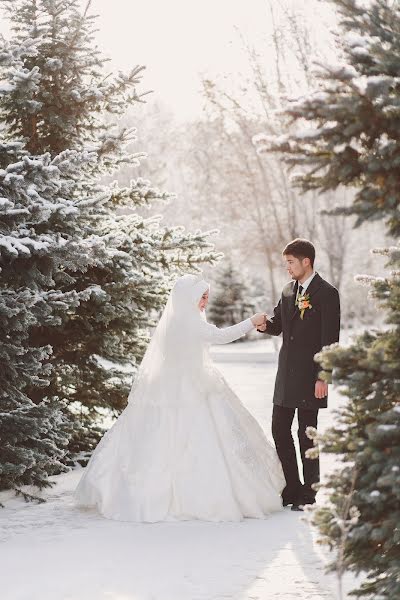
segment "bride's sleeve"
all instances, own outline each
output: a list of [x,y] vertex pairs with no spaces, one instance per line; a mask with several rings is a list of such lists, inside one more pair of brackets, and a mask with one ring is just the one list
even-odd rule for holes
[[243,336],[254,328],[254,327],[250,318],[231,326],[224,328],[219,328],[212,324],[206,322],[202,322],[201,331],[202,338],[207,342],[213,344],[224,344],[229,343]]

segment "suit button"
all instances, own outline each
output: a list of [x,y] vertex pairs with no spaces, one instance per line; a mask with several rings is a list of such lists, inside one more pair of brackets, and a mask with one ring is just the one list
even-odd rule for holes
[[294,336],[290,336],[290,340],[293,341],[294,340]]

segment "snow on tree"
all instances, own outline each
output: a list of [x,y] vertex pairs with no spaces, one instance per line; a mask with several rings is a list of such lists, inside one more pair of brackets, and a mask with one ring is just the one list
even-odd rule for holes
[[[94,236],[84,242],[76,241],[64,231],[64,220],[72,224],[79,214],[78,203],[66,198],[66,193],[72,184],[71,175],[83,159],[77,152],[65,153],[53,159],[48,155],[32,158],[23,151],[21,143],[2,141],[0,145],[0,365],[0,489],[12,488],[29,497],[20,487],[27,484],[42,488],[50,485],[47,476],[65,470],[62,462],[72,426],[65,417],[63,404],[56,398],[45,394],[53,371],[49,359],[53,348],[47,343],[38,343],[35,332],[43,328],[58,327],[66,314],[73,314],[81,302],[85,302],[94,292],[92,287],[64,290],[57,283],[64,280],[68,270],[82,274],[89,266],[96,265],[104,250],[102,242]],[[41,396],[39,401],[32,400],[35,390]]]
[[[322,540],[338,552],[334,567],[341,573],[345,569],[364,573],[365,579],[353,594],[370,598],[391,599],[400,597],[400,303],[400,247],[395,243],[392,247],[379,249],[374,252],[388,256],[389,272],[382,277],[359,276],[358,280],[371,286],[371,294],[364,302],[372,303],[385,314],[386,326],[382,331],[368,331],[354,339],[348,347],[332,346],[317,356],[324,370],[323,375],[329,381],[331,371],[347,400],[337,414],[336,425],[319,441],[323,451],[337,455],[343,465],[328,478],[329,503],[315,511],[314,518],[322,534]],[[294,181],[305,191],[314,189],[322,192],[342,186],[350,186],[356,189],[353,205],[347,209],[334,209],[334,213],[356,214],[358,226],[369,220],[385,219],[389,234],[398,238],[400,231],[400,9],[398,3],[376,0],[365,3],[353,0],[335,0],[344,34],[338,38],[345,62],[335,65],[322,65],[318,91],[290,102],[287,111],[293,124],[303,128],[280,139],[259,139],[263,150],[282,152],[285,162],[302,170]]]
[[299,125],[296,132],[274,138],[262,134],[256,138],[259,152],[268,151],[284,152],[283,159],[292,167],[298,167],[299,171],[294,174],[292,182],[304,191],[315,190],[322,192],[344,186],[353,186],[356,181],[358,189],[351,208],[336,207],[333,213],[352,214],[357,215],[357,225],[381,217],[386,219],[389,233],[396,236],[400,234],[399,206],[400,158],[399,138],[400,124],[399,95],[399,41],[397,28],[400,10],[396,4],[392,5],[385,0],[373,0],[365,5],[355,0],[333,0],[342,16],[341,24],[345,34],[338,39],[342,44],[343,64],[318,64],[319,88],[312,93],[290,101],[286,110],[289,120]]
[[[73,309],[65,310],[57,321],[50,319],[34,326],[33,337],[37,347],[51,345],[52,353],[48,360],[51,368],[46,386],[30,388],[28,396],[38,406],[45,397],[67,403],[67,417],[74,422],[74,434],[69,451],[88,450],[99,440],[98,418],[108,409],[118,414],[124,407],[131,382],[148,342],[149,328],[163,305],[175,274],[184,270],[197,270],[202,263],[215,261],[218,257],[209,241],[209,232],[187,232],[179,227],[161,227],[159,216],[145,217],[137,210],[156,201],[167,201],[171,195],[138,178],[122,188],[115,182],[106,185],[105,178],[116,173],[121,165],[130,165],[133,171],[142,154],[127,152],[126,146],[134,140],[133,129],[118,129],[108,119],[120,117],[131,106],[143,100],[137,89],[143,67],[135,67],[127,74],[110,75],[104,69],[106,62],[94,44],[94,17],[89,13],[90,2],[82,14],[79,2],[74,0],[1,0],[14,32],[13,43],[1,40],[0,61],[0,117],[4,125],[4,137],[7,142],[21,141],[23,151],[33,160],[40,160],[47,152],[52,166],[55,160],[66,181],[60,195],[77,213],[73,218],[66,213],[60,220],[49,217],[47,228],[59,236],[74,241],[77,248],[93,239],[102,247],[96,262],[81,270],[71,261],[62,262],[54,287],[59,293],[92,291]],[[75,160],[74,169],[68,167]]]
[[[348,347],[333,347],[322,352],[318,359],[327,373],[334,368],[334,378],[348,399],[337,415],[337,423],[320,442],[324,452],[340,455],[343,467],[329,476],[326,485],[330,492],[330,503],[317,510],[314,517],[326,543],[337,548],[338,556],[335,567],[339,570],[351,569],[357,572],[363,571],[368,576],[355,595],[376,598],[394,599],[400,595],[400,501],[400,317],[400,247],[391,247],[384,249],[376,249],[374,253],[388,256],[391,271],[384,277],[359,276],[359,281],[371,286],[370,301],[374,301],[385,313],[388,328],[383,331],[364,332]],[[341,534],[342,526],[348,520],[350,524],[345,536]]]

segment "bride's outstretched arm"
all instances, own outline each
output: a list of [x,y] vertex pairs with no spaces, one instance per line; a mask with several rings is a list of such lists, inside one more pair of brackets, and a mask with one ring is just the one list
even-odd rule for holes
[[224,328],[219,328],[214,325],[204,321],[201,326],[201,330],[202,338],[209,343],[214,344],[224,344],[232,342],[242,337],[254,328],[255,326],[250,318],[234,325]]

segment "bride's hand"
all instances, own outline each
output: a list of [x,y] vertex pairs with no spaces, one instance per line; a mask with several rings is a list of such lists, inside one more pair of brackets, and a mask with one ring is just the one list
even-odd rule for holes
[[251,320],[254,326],[257,327],[263,326],[266,322],[266,315],[263,313],[257,313],[251,317]]

